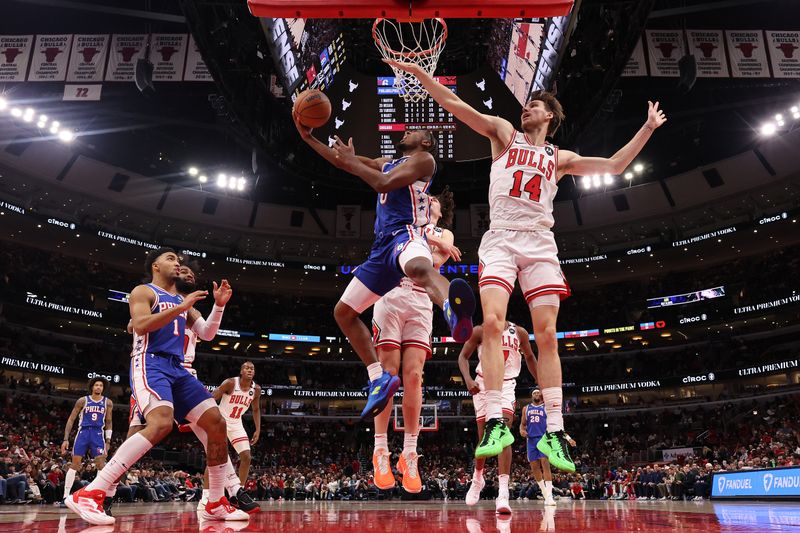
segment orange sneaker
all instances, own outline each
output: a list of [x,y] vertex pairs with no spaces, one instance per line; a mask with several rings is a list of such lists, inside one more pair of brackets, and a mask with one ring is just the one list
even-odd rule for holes
[[401,453],[397,466],[398,469],[402,475],[402,485],[406,492],[413,493],[420,493],[422,488],[421,481],[418,469],[418,454],[414,452],[408,453]]
[[374,482],[377,488],[384,490],[392,489],[395,485],[395,478],[391,468],[389,451],[382,449],[375,449],[373,456]]

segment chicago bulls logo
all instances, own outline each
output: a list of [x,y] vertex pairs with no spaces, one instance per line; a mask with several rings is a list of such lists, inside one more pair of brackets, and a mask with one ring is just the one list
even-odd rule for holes
[[45,54],[45,59],[47,63],[53,63],[58,55],[64,51],[57,47],[48,47],[41,52]]
[[85,63],[90,63],[96,54],[97,54],[101,51],[99,49],[92,47],[87,47],[80,51],[82,55]]
[[799,47],[792,43],[781,43],[777,48],[782,51],[785,59],[789,59],[794,57],[794,52]]
[[671,58],[674,51],[677,50],[677,46],[673,43],[666,42],[664,43],[659,43],[656,47],[661,51],[663,58]]
[[22,50],[18,48],[7,48],[2,52],[5,57],[7,63],[14,63],[16,58],[22,53]]
[[161,55],[162,61],[166,62],[170,60],[173,55],[178,52],[178,49],[170,46],[166,46],[157,50]]
[[736,45],[736,48],[740,50],[745,58],[751,58],[755,49],[759,47],[753,43],[740,43]]
[[138,48],[130,46],[120,48],[119,52],[122,56],[123,62],[131,62],[133,57],[139,50]]
[[700,43],[697,47],[702,51],[704,58],[711,58],[713,51],[718,47],[714,44],[709,42]]

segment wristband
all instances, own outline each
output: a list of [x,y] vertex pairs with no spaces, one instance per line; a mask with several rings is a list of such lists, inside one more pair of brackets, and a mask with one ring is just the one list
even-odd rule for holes
[[108,429],[110,430],[105,430],[105,436],[106,440],[110,441],[112,436],[112,430]]

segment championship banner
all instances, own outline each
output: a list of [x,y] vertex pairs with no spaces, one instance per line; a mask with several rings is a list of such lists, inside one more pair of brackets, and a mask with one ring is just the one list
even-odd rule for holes
[[0,36],[0,82],[23,82],[25,79],[30,58],[33,39],[33,35],[9,35],[5,36]]
[[766,31],[766,35],[767,45],[769,50],[774,78],[796,78],[800,77],[800,31]]
[[64,81],[66,77],[67,67],[73,35],[66,34],[64,35],[37,35],[32,63],[28,77],[28,81]]
[[647,76],[647,69],[645,61],[644,46],[641,38],[639,38],[630,58],[625,66],[621,75],[624,77],[630,77]]
[[108,49],[109,35],[75,35],[68,69],[67,82],[102,82]]
[[679,72],[678,61],[685,53],[683,32],[679,30],[645,30],[646,35],[651,77],[679,77]]
[[727,30],[726,35],[728,53],[730,60],[732,77],[737,78],[770,78],[766,48],[762,30],[739,30],[733,31]]
[[182,81],[184,66],[186,58],[188,39],[188,34],[153,34],[151,42],[151,55],[150,59],[154,66],[152,81]]
[[714,78],[730,77],[725,53],[725,46],[723,40],[723,32],[720,30],[687,30],[688,41],[691,52],[695,57],[697,65],[697,77]]
[[361,206],[357,205],[337,205],[336,234],[337,238],[360,238],[360,232]]
[[105,81],[120,82],[129,82],[134,80],[136,64],[137,60],[144,57],[147,41],[149,36],[145,34],[132,34],[130,35],[113,35],[111,41],[111,51],[105,78]]
[[662,458],[664,462],[672,462],[676,461],[680,457],[688,458],[694,456],[694,452],[693,448],[673,448],[671,449],[662,449]]
[[190,35],[186,63],[184,81],[214,81],[203,59],[194,37]]
[[489,204],[470,204],[470,215],[471,231],[472,237],[481,237],[489,228],[490,223],[489,214]]

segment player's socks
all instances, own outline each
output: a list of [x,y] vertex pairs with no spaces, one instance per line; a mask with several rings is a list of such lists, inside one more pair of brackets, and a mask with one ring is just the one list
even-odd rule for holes
[[376,362],[367,366],[367,370],[369,375],[369,379],[371,382],[376,380],[380,378],[383,373],[383,369],[380,362]]
[[210,502],[218,502],[224,495],[224,489],[225,489],[227,469],[226,470],[227,463],[213,466],[208,466],[209,490],[209,496],[208,498]]
[[418,434],[404,433],[404,442],[403,453],[417,453],[417,448]]
[[448,294],[448,298],[444,301],[442,306],[445,319],[451,331],[451,334],[455,341],[462,343],[467,341],[472,333],[473,325],[472,318],[475,311],[476,301],[473,291],[467,282],[459,278],[455,278],[450,284]]
[[547,498],[546,486],[546,482],[544,480],[540,480],[536,482],[541,491],[543,498]]
[[202,494],[201,501],[208,501],[210,491],[207,489],[203,489]]
[[483,469],[477,470],[479,469],[474,469],[472,479],[479,482],[479,483],[483,483],[484,482]]
[[498,476],[499,486],[499,491],[508,495],[509,491],[509,480],[510,476],[507,474],[501,474]]
[[146,453],[153,447],[152,443],[139,433],[138,433],[125,440],[119,448],[116,453],[103,469],[98,472],[95,480],[85,487],[86,491],[100,490],[105,492],[132,466]]
[[69,496],[71,494],[77,472],[74,468],[68,468],[65,478],[64,491],[64,497]]
[[377,450],[382,449],[388,451],[388,438],[387,433],[376,433],[374,441],[374,449]]
[[106,492],[107,497],[111,497],[112,498],[115,496],[119,482],[114,482],[109,488]]
[[542,395],[545,406],[545,410],[547,417],[547,431],[551,433],[564,430],[562,409],[563,393],[561,387],[549,387],[541,389]]
[[486,420],[498,419],[502,418],[502,410],[501,406],[502,398],[502,391],[498,390],[488,390],[485,392],[486,404]]

